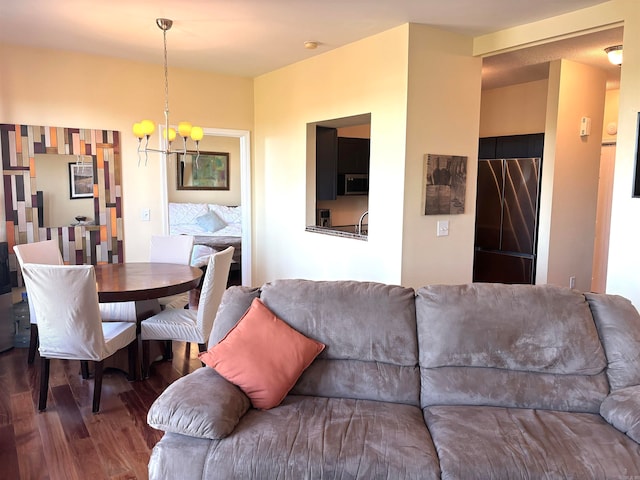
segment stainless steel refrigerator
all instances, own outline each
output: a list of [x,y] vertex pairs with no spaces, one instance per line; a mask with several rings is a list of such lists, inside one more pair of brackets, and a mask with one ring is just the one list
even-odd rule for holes
[[480,159],[478,167],[477,202],[473,275],[473,282],[493,282],[519,284],[533,284],[535,280],[538,216],[541,163],[541,158],[510,158],[508,159]]

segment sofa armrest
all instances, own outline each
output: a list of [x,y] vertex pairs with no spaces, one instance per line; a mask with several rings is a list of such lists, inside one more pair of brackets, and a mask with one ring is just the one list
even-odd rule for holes
[[605,398],[600,407],[600,414],[605,420],[621,432],[625,433],[636,442],[640,443],[640,385],[620,389],[611,393]]
[[147,415],[147,422],[151,427],[168,432],[177,433],[194,437],[210,439],[220,439],[229,435],[250,407],[250,402],[248,398],[240,389],[223,378],[214,369],[203,367],[179,379],[172,384],[154,401]]

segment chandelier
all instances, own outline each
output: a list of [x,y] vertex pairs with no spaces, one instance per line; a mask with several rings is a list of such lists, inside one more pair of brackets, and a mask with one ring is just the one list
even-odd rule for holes
[[[154,132],[156,127],[153,121],[146,119],[133,124],[133,133],[138,139],[138,166],[140,163],[140,154],[145,153],[145,166],[147,162],[149,152],[155,152],[162,153],[166,155],[173,154],[187,154],[187,139],[190,138],[194,141],[197,154],[196,161],[199,156],[199,142],[203,137],[203,129],[188,122],[183,121],[178,123],[178,132],[173,128],[169,127],[169,101],[168,78],[167,43],[166,36],[168,30],[172,27],[173,21],[165,18],[156,18],[156,25],[163,31],[164,47],[164,69],[165,91],[165,106],[164,110],[165,122],[165,128],[163,134],[162,149],[149,148],[149,143],[150,137]],[[172,150],[172,143],[178,134],[182,139],[182,149]],[[143,138],[145,141],[143,147]]]

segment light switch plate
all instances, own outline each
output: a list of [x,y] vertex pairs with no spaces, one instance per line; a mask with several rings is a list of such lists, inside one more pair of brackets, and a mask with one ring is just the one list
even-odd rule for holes
[[141,218],[142,221],[146,221],[146,222],[150,221],[150,209],[142,209],[140,214]]
[[448,236],[449,234],[449,221],[447,220],[437,221],[437,235],[438,237],[443,236]]

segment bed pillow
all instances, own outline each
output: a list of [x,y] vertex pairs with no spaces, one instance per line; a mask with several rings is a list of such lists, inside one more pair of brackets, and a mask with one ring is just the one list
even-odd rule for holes
[[196,223],[202,228],[206,231],[212,233],[222,229],[227,225],[215,212],[211,211],[196,218]]
[[240,388],[249,398],[254,407],[260,409],[269,409],[279,405],[304,371],[325,347],[322,343],[305,336],[291,327],[269,310],[259,299],[255,298],[249,308],[238,322],[219,343],[199,355],[201,361],[214,369],[223,377]]

